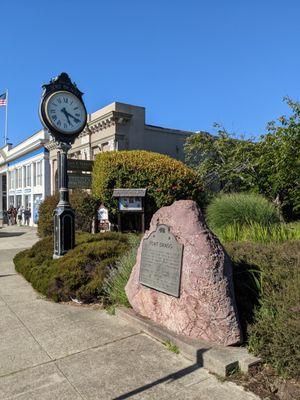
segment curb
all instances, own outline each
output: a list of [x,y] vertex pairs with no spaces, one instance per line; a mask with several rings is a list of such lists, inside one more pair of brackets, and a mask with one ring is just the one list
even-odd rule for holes
[[227,347],[213,344],[203,340],[191,339],[177,334],[155,323],[149,319],[141,316],[131,309],[121,307],[116,309],[116,316],[128,322],[145,333],[163,343],[169,341],[176,345],[183,356],[213,373],[223,377],[230,375],[230,373],[237,369],[244,373],[248,373],[251,367],[261,364],[261,359],[250,354],[245,347]]

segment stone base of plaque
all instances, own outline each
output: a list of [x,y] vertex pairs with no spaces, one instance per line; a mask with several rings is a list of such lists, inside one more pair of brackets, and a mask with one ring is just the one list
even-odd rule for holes
[[136,261],[129,280],[125,288],[128,299],[133,309],[139,314],[152,320],[177,334],[186,336],[192,339],[202,339],[220,345],[234,345],[242,342],[242,337],[235,299],[232,275],[232,264],[223,247],[216,236],[208,229],[201,211],[195,202],[190,200],[175,201],[171,206],[163,207],[153,215],[149,229],[145,234],[138,249]]
[[230,373],[238,368],[242,373],[248,373],[252,367],[261,364],[261,359],[248,353],[247,349],[243,347],[232,347],[216,345],[203,340],[191,339],[174,333],[162,326],[155,323],[149,319],[139,315],[134,310],[121,307],[116,310],[116,315],[147,334],[152,337],[163,343],[169,341],[176,345],[182,355],[200,366],[205,368],[211,372],[223,377],[230,375]]

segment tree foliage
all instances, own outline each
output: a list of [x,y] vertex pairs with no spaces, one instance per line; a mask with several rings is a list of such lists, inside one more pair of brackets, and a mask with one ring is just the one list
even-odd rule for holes
[[267,125],[268,133],[262,137],[259,143],[259,155],[258,159],[259,169],[259,175],[258,184],[260,189],[264,194],[278,203],[281,207],[284,214],[288,217],[300,217],[300,103],[294,102],[290,99],[286,97],[286,101],[293,113],[290,117],[283,116],[278,119],[279,125],[274,120]]
[[[75,211],[75,229],[86,232],[91,232],[93,219],[95,217],[98,206],[98,202],[87,192],[79,189],[75,189],[70,194],[70,203],[72,207]],[[49,236],[53,234],[53,215],[54,211],[57,206],[59,199],[58,193],[47,197],[42,203],[39,210],[38,231],[38,236],[43,237]]]
[[203,182],[206,191],[212,194],[218,192],[228,193],[249,191],[263,194],[279,207],[286,219],[295,219],[300,217],[300,104],[287,98],[286,101],[292,111],[292,115],[288,117],[284,116],[280,117],[277,122],[273,121],[267,125],[267,133],[261,136],[259,141],[236,139],[229,134],[217,124],[218,132],[216,136],[212,136],[206,133],[198,133],[188,138],[185,146],[186,160],[189,166],[195,169]]
[[256,188],[256,181],[257,169],[254,161],[257,150],[255,143],[250,140],[242,140],[231,137],[229,133],[223,128],[216,124],[218,128],[217,136],[212,136],[206,133],[198,133],[188,138],[185,146],[186,160],[189,166],[196,169],[205,186],[205,189],[211,192],[223,192],[227,193],[241,191],[248,191]]

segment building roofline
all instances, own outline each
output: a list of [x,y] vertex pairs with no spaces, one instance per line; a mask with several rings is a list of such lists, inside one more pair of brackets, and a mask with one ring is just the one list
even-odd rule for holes
[[177,133],[186,135],[190,135],[196,133],[193,131],[182,130],[170,128],[150,124],[145,124],[145,128],[151,130],[160,130],[168,132],[170,131],[174,133]]
[[[11,162],[40,147],[44,147],[44,143],[48,141],[48,134],[45,130],[41,129],[30,136],[16,145],[5,151],[4,150],[5,147],[0,149],[3,159],[2,163],[0,160],[0,164],[4,164],[10,162]],[[6,153],[4,158],[2,153]],[[42,135],[44,137],[38,137]]]

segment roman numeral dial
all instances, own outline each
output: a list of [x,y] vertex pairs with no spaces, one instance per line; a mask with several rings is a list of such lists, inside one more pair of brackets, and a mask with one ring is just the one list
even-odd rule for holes
[[68,134],[72,134],[79,131],[83,129],[86,119],[86,111],[84,106],[80,99],[71,92],[63,91],[58,91],[50,96],[46,103],[46,114],[48,119],[51,126],[57,130],[62,133]]

